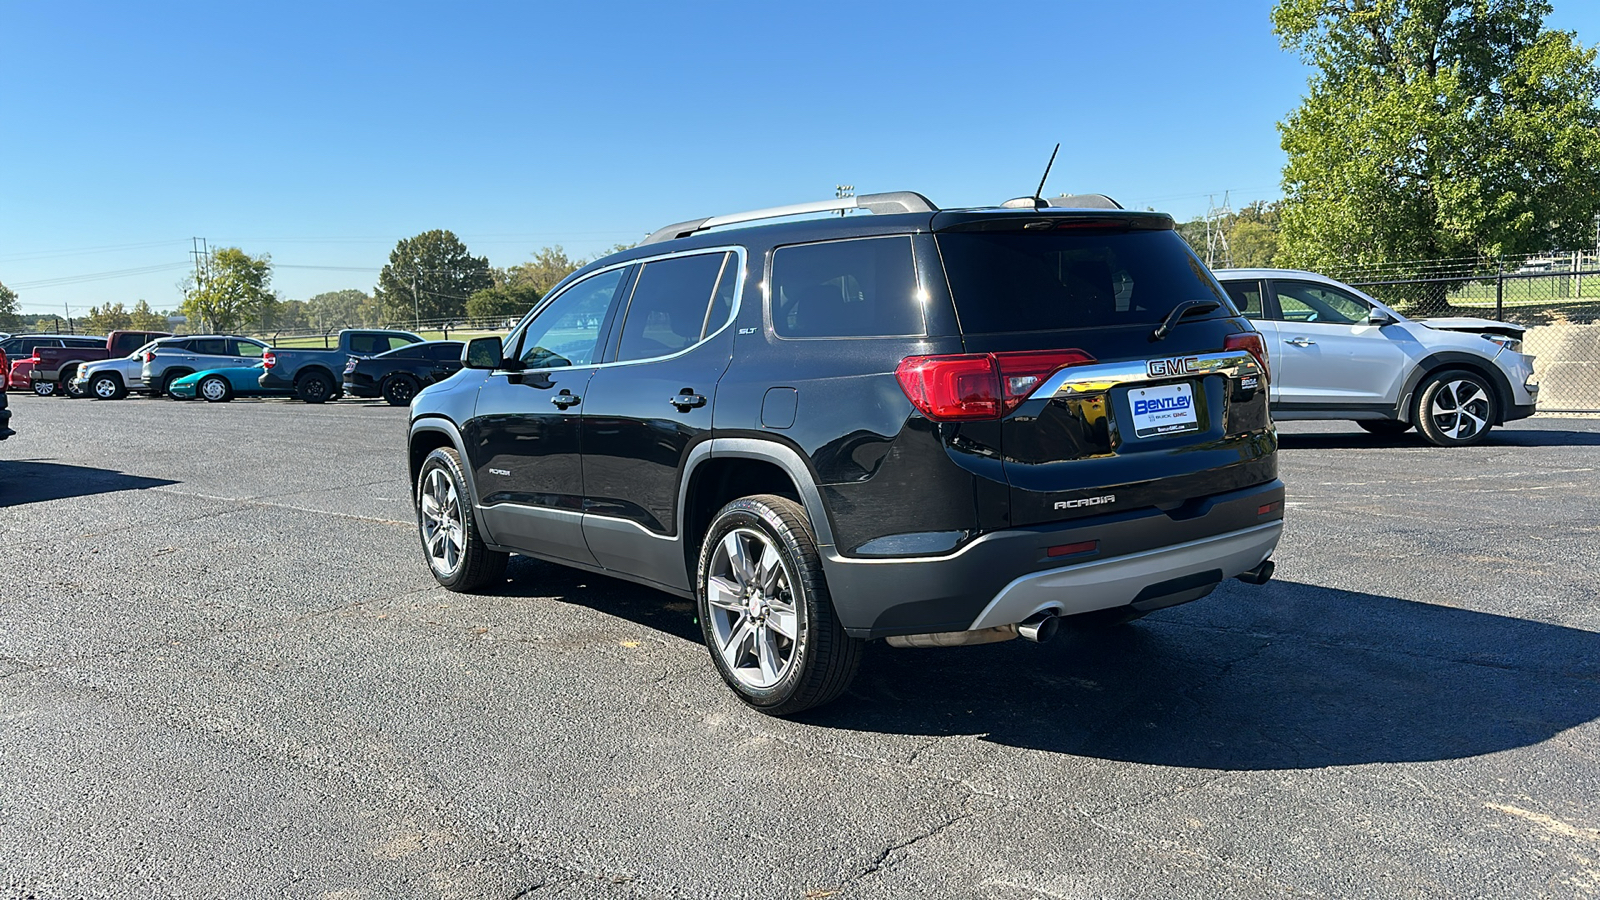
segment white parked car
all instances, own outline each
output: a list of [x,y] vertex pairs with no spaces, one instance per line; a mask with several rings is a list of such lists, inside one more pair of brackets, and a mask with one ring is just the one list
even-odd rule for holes
[[148,343],[124,357],[86,363],[77,367],[71,387],[78,395],[105,400],[123,399],[130,391],[141,391],[143,387],[142,374],[143,354],[165,341],[172,341],[176,338],[163,338]]
[[1214,272],[1234,302],[1263,334],[1271,368],[1270,403],[1274,419],[1350,419],[1371,433],[1393,435],[1415,426],[1427,441],[1440,446],[1461,446],[1481,442],[1493,426],[1534,414],[1538,387],[1533,381],[1533,357],[1521,352],[1523,327],[1481,318],[1445,318],[1410,320],[1353,287],[1310,272],[1270,269],[1233,269]]

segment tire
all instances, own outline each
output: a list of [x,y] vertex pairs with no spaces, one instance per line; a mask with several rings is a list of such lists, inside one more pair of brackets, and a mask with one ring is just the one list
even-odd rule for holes
[[1403,422],[1386,418],[1385,420],[1357,420],[1356,424],[1365,431],[1378,436],[1393,437],[1403,434],[1411,429],[1411,423]]
[[88,395],[85,391],[74,388],[72,382],[76,379],[77,371],[75,367],[72,369],[64,371],[60,374],[59,386],[61,394],[70,399],[81,399]]
[[321,372],[314,371],[302,375],[296,382],[295,396],[304,402],[312,404],[320,404],[332,399],[334,395],[332,380]]
[[234,394],[231,384],[223,376],[212,375],[204,378],[196,385],[196,397],[214,403],[232,401]]
[[88,395],[94,399],[107,400],[116,400],[123,399],[128,393],[127,389],[121,380],[110,374],[98,374],[90,382],[88,388]]
[[848,687],[858,668],[865,642],[848,636],[839,622],[825,580],[810,523],[803,508],[794,501],[774,495],[756,495],[732,501],[715,516],[702,543],[696,573],[696,599],[704,638],[716,669],[741,700],[758,711],[775,716],[789,715],[833,701]]
[[53,382],[39,381],[32,381],[31,388],[36,395],[42,397],[49,397],[55,395],[56,391],[56,386]]
[[1498,415],[1497,402],[1492,388],[1482,376],[1466,370],[1450,370],[1429,375],[1420,385],[1413,417],[1418,430],[1428,442],[1442,447],[1468,446],[1480,443],[1486,438]]
[[421,466],[414,493],[419,532],[425,558],[434,577],[443,587],[456,592],[473,592],[503,582],[509,553],[491,550],[481,536],[459,456],[454,449],[440,448],[431,452]]
[[418,382],[410,376],[401,374],[392,376],[383,383],[382,390],[382,396],[387,403],[392,406],[408,406],[419,390]]
[[171,399],[179,399],[172,396],[171,389],[171,385],[174,381],[193,373],[186,371],[178,371],[163,375],[158,388],[151,396],[158,397],[165,396]]

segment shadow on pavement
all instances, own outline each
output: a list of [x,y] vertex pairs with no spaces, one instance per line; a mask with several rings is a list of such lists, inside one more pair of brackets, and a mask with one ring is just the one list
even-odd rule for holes
[[32,460],[14,461],[0,459],[0,508],[31,503],[163,486],[178,483],[173,480],[134,476],[110,470]]
[[[1413,431],[1396,436],[1379,436],[1360,431],[1333,433],[1279,433],[1280,447],[1285,450],[1316,449],[1372,449],[1403,448],[1435,450],[1439,452],[1454,452],[1450,449],[1433,447]],[[1497,428],[1490,432],[1482,446],[1566,447],[1587,446],[1600,446],[1600,432],[1532,429],[1525,430]]]
[[[1208,598],[1111,630],[1068,629],[1050,644],[1008,643],[963,648],[912,650],[872,643],[850,692],[832,704],[797,717],[809,725],[857,731],[938,736],[977,735],[997,744],[1111,760],[1218,770],[1298,769],[1385,762],[1460,759],[1534,744],[1600,717],[1600,633],[1396,598],[1276,581],[1258,589],[1229,582]],[[601,576],[517,556],[508,571],[507,595],[551,597],[630,620],[695,643],[703,641],[691,604],[669,595]],[[717,678],[707,658],[706,677]]]
[[1535,744],[1600,716],[1600,633],[1448,607],[1287,582],[1274,582],[1262,588],[1228,587],[1199,602],[1115,630],[1069,632],[1049,645],[1005,644],[943,650],[896,650],[876,645],[848,697],[804,717],[815,725],[866,731],[939,735],[980,734],[993,743],[1113,760],[1220,770],[1298,769],[1383,762],[1458,759]]

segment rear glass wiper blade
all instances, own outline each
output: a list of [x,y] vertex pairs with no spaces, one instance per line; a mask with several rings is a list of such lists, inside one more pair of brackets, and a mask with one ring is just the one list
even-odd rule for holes
[[1209,312],[1221,307],[1221,303],[1213,299],[1200,299],[1185,301],[1178,304],[1169,312],[1160,325],[1155,328],[1150,337],[1150,341],[1159,341],[1165,338],[1175,324],[1185,316],[1195,313]]

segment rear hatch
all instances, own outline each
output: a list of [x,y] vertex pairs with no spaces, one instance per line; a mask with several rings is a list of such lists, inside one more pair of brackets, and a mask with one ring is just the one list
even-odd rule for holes
[[1172,228],[1170,217],[1152,213],[1008,211],[939,214],[933,223],[967,354],[993,354],[1005,398],[1002,418],[962,424],[963,435],[996,451],[1010,490],[1012,527],[1158,507],[1175,517],[1203,514],[1209,497],[1276,479],[1276,441],[1267,411],[1265,361],[1259,335],[1236,311],[1209,272]]

